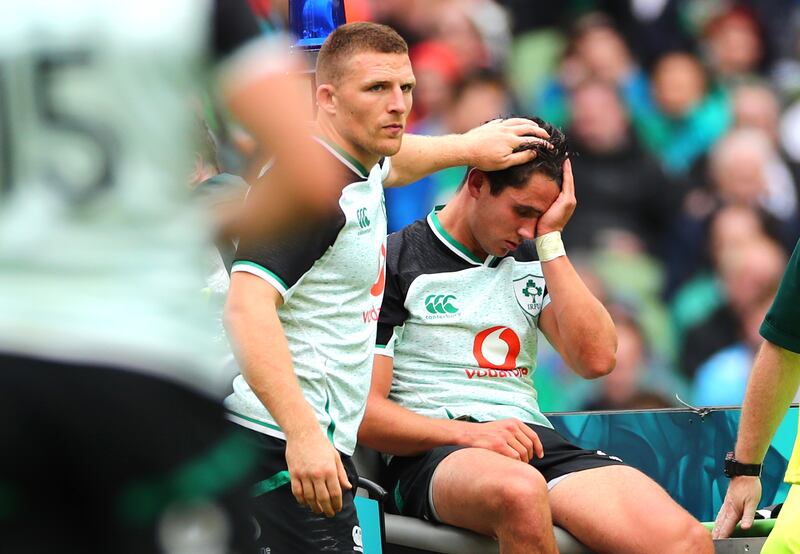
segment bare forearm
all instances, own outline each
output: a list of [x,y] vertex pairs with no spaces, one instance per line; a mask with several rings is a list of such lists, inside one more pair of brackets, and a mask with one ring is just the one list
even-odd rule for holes
[[387,184],[391,186],[401,186],[413,182],[438,171],[451,167],[470,164],[470,155],[466,143],[460,135],[426,136],[408,134],[403,137],[402,148],[392,159],[392,173]]
[[416,455],[435,447],[450,444],[460,444],[461,436],[461,426],[464,422],[426,417],[402,407],[384,397],[374,395],[369,398],[364,419],[359,430],[359,443],[386,453],[404,456]]
[[512,118],[504,120],[496,120],[477,127],[463,134],[432,137],[413,135],[404,135],[401,149],[392,159],[392,171],[385,186],[397,186],[410,183],[437,171],[450,167],[467,165],[476,167],[481,170],[494,171],[530,161],[536,155],[532,149],[519,149],[523,144],[534,142],[543,142],[548,134],[529,119]]
[[247,307],[240,311],[226,314],[226,326],[233,343],[236,356],[244,376],[250,387],[284,432],[288,438],[318,429],[318,423],[315,415],[305,398],[294,371],[288,344],[276,312],[272,310],[255,312]]
[[737,459],[745,463],[761,463],[777,428],[784,416],[792,399],[800,384],[800,355],[785,350],[765,340],[757,356],[749,380],[743,405],[735,454]]
[[614,325],[609,314],[600,301],[596,299],[583,282],[566,256],[562,256],[542,264],[544,275],[551,300],[550,308],[554,311],[555,319],[562,344],[561,353],[566,356],[571,367],[582,376],[591,378],[607,374],[614,368],[617,338]]

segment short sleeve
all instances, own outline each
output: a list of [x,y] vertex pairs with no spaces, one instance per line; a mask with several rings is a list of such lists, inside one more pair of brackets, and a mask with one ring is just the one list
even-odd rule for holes
[[324,221],[279,239],[253,239],[239,243],[232,267],[231,273],[244,272],[258,276],[269,283],[280,292],[286,302],[288,301],[293,287],[327,251],[334,243],[345,223],[345,215],[339,210],[335,215]]
[[378,321],[375,353],[389,356],[393,356],[394,346],[402,331],[401,330],[408,316],[408,312],[405,307],[405,293],[401,281],[398,271],[399,251],[402,247],[399,235],[390,235],[387,245],[386,282],[383,301]]
[[768,341],[782,348],[800,354],[800,240],[798,242],[783,277],[777,294],[760,328],[760,334]]

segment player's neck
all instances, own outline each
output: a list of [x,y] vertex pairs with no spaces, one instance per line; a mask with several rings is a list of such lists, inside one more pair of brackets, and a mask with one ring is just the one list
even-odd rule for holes
[[315,130],[319,137],[357,162],[357,169],[362,172],[368,175],[370,170],[381,159],[380,155],[370,153],[358,147],[344,137],[336,128],[328,118],[324,117],[318,117]]
[[470,227],[468,219],[465,215],[469,213],[469,198],[460,190],[437,215],[439,222],[447,233],[467,249],[480,260],[485,260],[488,255],[480,246],[473,233]]

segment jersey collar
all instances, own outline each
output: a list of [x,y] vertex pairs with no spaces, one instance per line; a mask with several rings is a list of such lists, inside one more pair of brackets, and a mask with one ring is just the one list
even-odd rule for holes
[[331,154],[347,167],[362,178],[367,179],[369,175],[369,171],[356,159],[339,146],[326,138],[317,136],[314,136],[315,140],[328,150]]
[[499,263],[499,259],[492,255],[488,255],[486,259],[482,261],[465,246],[458,241],[444,229],[439,219],[438,214],[445,205],[437,205],[427,217],[427,221],[434,235],[450,250],[459,257],[472,265],[479,266],[484,265],[490,267],[495,267]]

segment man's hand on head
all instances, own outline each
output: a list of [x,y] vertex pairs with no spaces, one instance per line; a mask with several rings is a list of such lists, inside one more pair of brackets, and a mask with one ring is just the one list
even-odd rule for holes
[[470,158],[466,164],[484,171],[495,171],[528,162],[536,157],[536,151],[530,148],[530,144],[541,144],[549,146],[548,133],[533,121],[522,118],[510,118],[493,120],[462,134],[463,140],[468,141],[467,148]]
[[571,217],[576,207],[577,202],[575,194],[574,178],[571,169],[571,162],[568,158],[564,163],[563,170],[563,182],[561,191],[555,201],[539,219],[536,228],[536,238],[551,232],[558,232],[562,231]]

